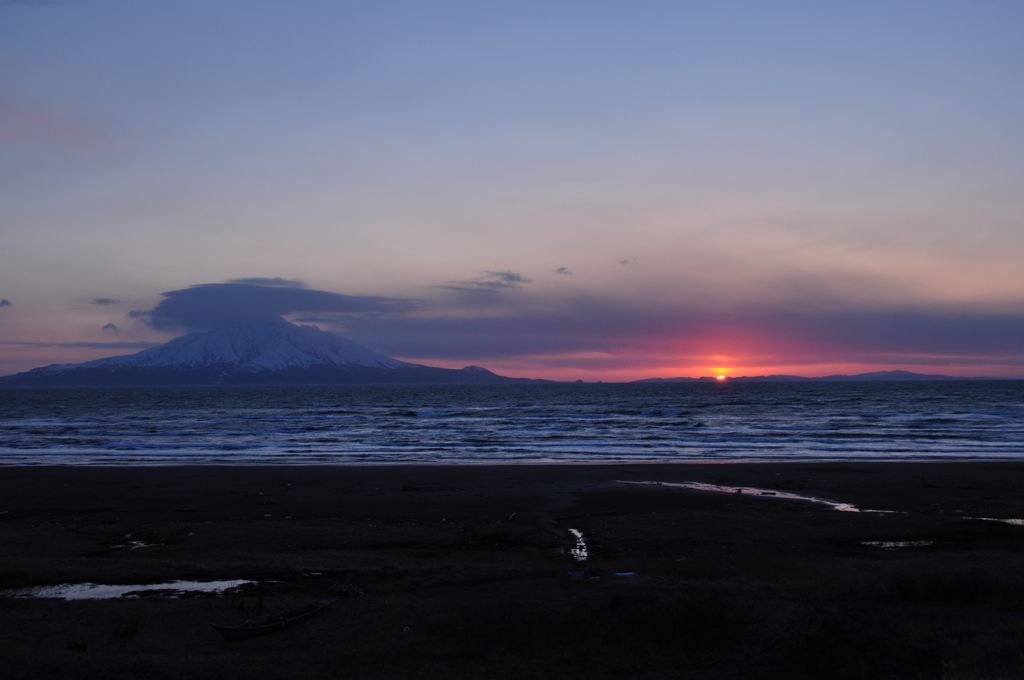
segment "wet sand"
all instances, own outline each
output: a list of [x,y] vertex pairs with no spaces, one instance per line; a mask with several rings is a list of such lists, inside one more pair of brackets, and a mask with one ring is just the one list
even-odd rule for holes
[[[150,597],[72,601],[0,597],[0,663],[7,677],[555,677],[976,678],[1024,676],[1024,526],[965,518],[1024,519],[1024,463],[808,463],[720,465],[82,468],[68,467],[0,468],[0,589],[87,582],[115,585],[241,579],[260,583],[223,596]],[[365,595],[339,598],[324,616],[270,636],[229,644],[207,624],[232,624],[308,604],[345,581],[359,585]],[[839,512],[823,505],[769,496],[706,492],[623,481],[700,482],[816,496],[889,513]],[[588,559],[572,555],[577,541],[571,529],[583,535]],[[889,550],[872,544],[912,544]]]

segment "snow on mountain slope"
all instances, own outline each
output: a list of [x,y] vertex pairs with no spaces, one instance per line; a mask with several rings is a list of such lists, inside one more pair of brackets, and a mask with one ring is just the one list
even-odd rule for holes
[[227,367],[235,371],[252,372],[277,371],[294,368],[306,368],[314,366],[361,367],[388,369],[410,368],[418,365],[395,360],[336,335],[311,326],[299,326],[278,318],[234,322],[210,332],[193,333],[132,355],[113,357],[75,365],[64,365],[48,367],[57,371],[87,368],[130,369],[137,368],[182,368]]

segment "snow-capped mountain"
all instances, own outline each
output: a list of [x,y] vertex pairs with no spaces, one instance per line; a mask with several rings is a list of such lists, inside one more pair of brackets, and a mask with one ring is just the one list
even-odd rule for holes
[[89,385],[279,384],[388,383],[481,383],[514,381],[473,365],[460,370],[429,367],[396,360],[313,326],[300,326],[274,318],[234,322],[209,332],[192,333],[132,355],[114,357],[78,364],[57,364],[1,378],[0,386]]
[[413,366],[368,349],[346,339],[313,326],[299,326],[278,318],[256,321],[241,321],[224,326],[210,332],[189,334],[133,355],[114,357],[81,364],[80,367],[179,367],[230,366],[245,372],[275,371],[290,368],[324,365],[394,369]]

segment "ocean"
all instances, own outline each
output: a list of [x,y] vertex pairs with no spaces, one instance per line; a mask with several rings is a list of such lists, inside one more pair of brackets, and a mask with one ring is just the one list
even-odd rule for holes
[[0,465],[376,464],[594,463],[697,461],[1020,459],[1024,456],[1024,381],[887,382],[594,384],[545,384],[469,386],[361,386],[0,389]]

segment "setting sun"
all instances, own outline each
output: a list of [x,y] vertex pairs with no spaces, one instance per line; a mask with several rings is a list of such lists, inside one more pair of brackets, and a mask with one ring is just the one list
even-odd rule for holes
[[720,376],[717,376],[717,380],[722,381],[726,379],[726,376],[722,375],[718,375]]

